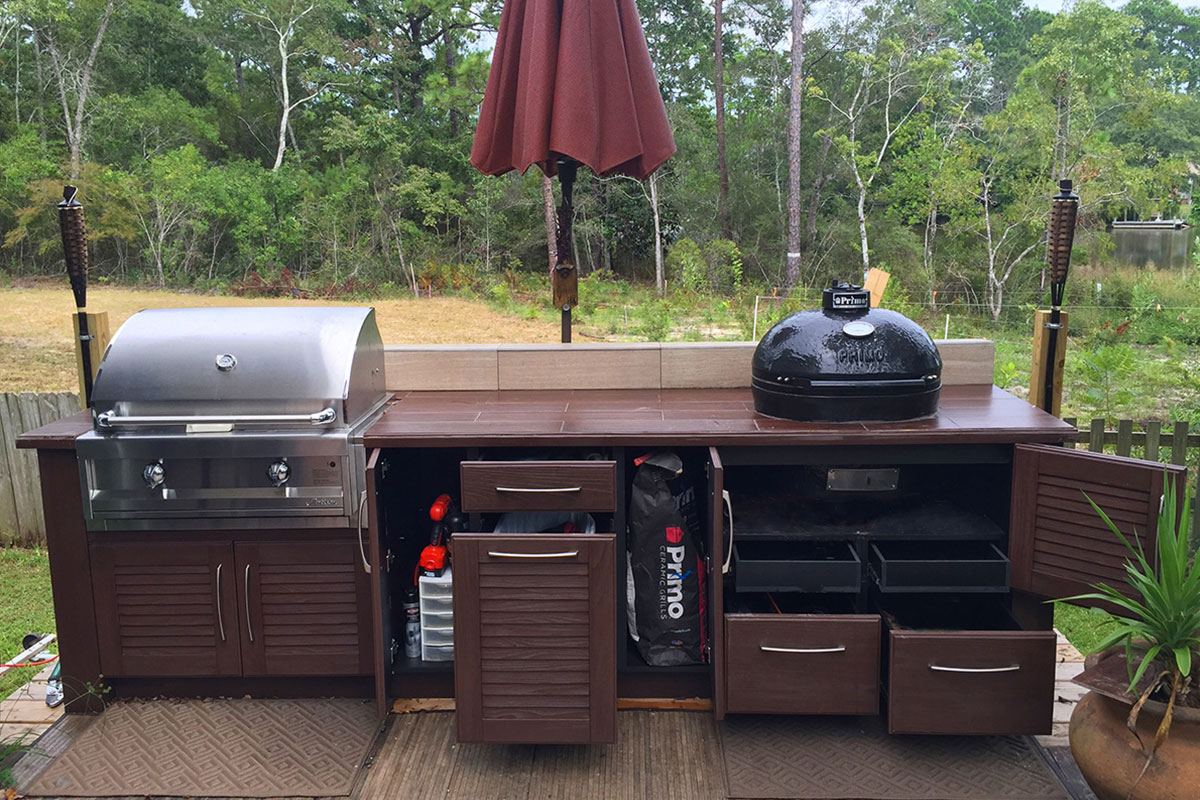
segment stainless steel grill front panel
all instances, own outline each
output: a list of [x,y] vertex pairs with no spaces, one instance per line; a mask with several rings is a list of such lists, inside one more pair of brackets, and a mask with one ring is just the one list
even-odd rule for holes
[[96,384],[93,430],[76,440],[87,525],[92,530],[335,526],[356,524],[366,459],[360,435],[380,414],[387,397],[383,387],[383,352],[372,308],[307,308],[168,309],[136,313],[118,332],[105,355]]

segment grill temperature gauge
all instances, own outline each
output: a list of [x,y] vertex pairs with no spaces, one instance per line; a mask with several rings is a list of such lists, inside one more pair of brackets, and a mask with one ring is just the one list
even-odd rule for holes
[[290,476],[290,468],[284,459],[280,459],[271,464],[267,472],[272,484],[277,487],[285,484]]
[[144,468],[142,475],[147,487],[152,490],[161,486],[165,481],[165,470],[161,461],[148,463]]

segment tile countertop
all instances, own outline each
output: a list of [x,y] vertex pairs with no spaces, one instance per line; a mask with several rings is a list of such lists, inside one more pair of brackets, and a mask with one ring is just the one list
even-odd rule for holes
[[1075,428],[992,385],[943,387],[937,415],[929,418],[898,422],[813,423],[772,419],[755,413],[750,389],[630,390],[538,390],[411,392],[397,394],[384,416],[364,436],[366,447],[538,445],[726,445],[837,445],[1023,443],[1058,443],[1075,440]]
[[[1076,429],[993,385],[944,386],[935,417],[899,422],[812,423],[773,419],[755,413],[750,389],[425,391],[397,393],[384,416],[364,434],[367,447],[539,445],[612,446],[716,446],[1059,443],[1075,439]],[[17,447],[44,449],[73,449],[75,437],[91,429],[90,414],[81,412],[20,436]]]

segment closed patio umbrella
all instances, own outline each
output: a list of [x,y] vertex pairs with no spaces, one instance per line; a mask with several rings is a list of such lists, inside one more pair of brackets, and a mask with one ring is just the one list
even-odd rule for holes
[[583,164],[599,175],[623,174],[645,180],[676,150],[634,0],[509,0],[505,4],[471,155],[471,163],[484,174],[500,175],[514,169],[523,172],[535,163],[546,175],[559,175],[563,196],[558,215],[557,258],[551,270],[555,305],[563,310],[563,341],[570,341],[570,309],[577,301],[577,275],[571,257],[572,188],[578,165]]

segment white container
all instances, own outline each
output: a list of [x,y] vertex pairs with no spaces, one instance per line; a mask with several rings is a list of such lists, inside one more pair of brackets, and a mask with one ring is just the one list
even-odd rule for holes
[[418,588],[420,607],[422,654],[422,661],[453,661],[453,631],[452,570],[448,566],[440,577],[420,576],[418,580]]

